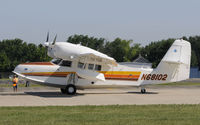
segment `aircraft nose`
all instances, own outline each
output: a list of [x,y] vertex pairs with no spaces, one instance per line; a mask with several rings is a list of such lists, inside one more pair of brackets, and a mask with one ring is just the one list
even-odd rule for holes
[[21,65],[17,65],[14,70],[14,72],[21,73],[22,68]]
[[16,66],[14,70],[14,72],[18,73],[22,73],[25,69],[24,65],[19,64],[19,65]]

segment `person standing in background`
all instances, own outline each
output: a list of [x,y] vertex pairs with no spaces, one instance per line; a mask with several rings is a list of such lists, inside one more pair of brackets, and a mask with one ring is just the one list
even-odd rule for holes
[[29,87],[29,81],[26,81],[26,83],[25,87]]
[[17,92],[17,89],[18,79],[16,75],[14,75],[14,77],[12,81],[13,83],[13,91],[16,92]]

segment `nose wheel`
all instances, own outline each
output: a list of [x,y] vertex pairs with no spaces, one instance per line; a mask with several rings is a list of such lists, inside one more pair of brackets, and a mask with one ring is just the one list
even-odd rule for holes
[[146,93],[146,89],[142,88],[141,91],[142,94]]
[[77,86],[70,84],[65,87],[67,88],[61,88],[61,93],[66,94],[72,95],[76,94],[76,87]]

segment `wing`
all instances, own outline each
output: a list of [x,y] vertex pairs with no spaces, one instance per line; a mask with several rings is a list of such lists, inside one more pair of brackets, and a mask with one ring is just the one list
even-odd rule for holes
[[76,56],[76,59],[84,60],[83,61],[88,63],[93,62],[91,63],[97,62],[97,64],[108,65],[110,65],[117,66],[117,62],[115,61],[116,60],[102,53],[98,52],[99,53],[81,53],[80,55]]
[[14,73],[20,77],[26,80],[30,81],[34,83],[40,83],[38,84],[46,83],[44,81],[36,79],[31,78],[22,74],[18,73],[14,71],[12,72]]

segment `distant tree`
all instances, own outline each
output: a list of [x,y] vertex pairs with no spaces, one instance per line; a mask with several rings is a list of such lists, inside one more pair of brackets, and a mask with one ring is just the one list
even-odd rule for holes
[[152,62],[152,67],[155,67],[153,68],[157,67],[157,66],[166,53],[170,46],[171,46],[175,39],[166,39],[168,40],[164,40],[153,42],[152,42],[148,45],[142,48],[141,51],[141,55],[147,59],[151,62]]
[[141,49],[140,44],[133,44],[135,45],[131,46],[129,52],[127,56],[128,56],[129,61],[133,61],[134,60],[139,56]]
[[[159,63],[171,45],[175,40],[176,39],[166,39],[168,40],[164,40],[153,42],[152,42],[148,45],[142,48],[141,50],[141,54],[151,62],[152,62],[152,66],[155,68]],[[192,49],[191,58],[191,66],[199,66],[200,68],[200,36],[196,36],[187,38],[187,37],[183,36],[185,37],[181,37],[185,40],[189,41],[191,44]]]
[[189,39],[187,39],[191,44],[192,50],[194,51],[193,54],[195,53],[196,59],[194,59],[194,55],[192,59],[194,60],[191,60],[192,62],[196,60],[198,64],[199,70],[200,68],[200,36],[195,36],[193,37],[189,37]]
[[15,39],[11,40],[6,40],[0,41],[0,49],[1,59],[0,68],[0,72],[6,71],[12,71],[18,64],[23,63],[29,61],[49,61],[51,58],[47,56],[45,56],[46,50],[46,48],[41,45],[41,44],[37,46],[38,45],[32,44],[33,43],[28,44],[20,39]]
[[197,57],[194,50],[192,50],[191,57],[191,66],[193,67],[198,66],[198,62]]
[[117,62],[121,62],[132,61],[138,54],[140,50],[139,44],[134,44],[136,45],[132,46],[131,45],[133,41],[131,40],[123,40],[119,38],[116,38],[115,40],[111,42],[107,42],[104,49],[104,53],[114,58]]
[[[152,42],[144,47],[140,47],[139,43],[134,45],[132,40],[125,40],[118,38],[112,41],[107,41],[103,38],[88,37],[87,35],[73,35],[73,36],[68,37],[67,42],[78,44],[82,44],[83,45],[104,53],[114,58],[117,62],[132,61],[140,54],[151,62],[152,62],[154,68],[155,67],[156,67],[163,57],[175,39],[170,39],[153,42]],[[32,43],[27,44],[27,43],[20,39],[12,39],[10,40],[4,40],[0,41],[0,72],[5,72],[12,71],[15,67],[16,65],[29,61],[47,61],[51,60],[51,58],[47,56],[47,50],[41,43],[40,45],[36,45]],[[191,66],[199,66],[200,68],[200,36],[194,36],[187,38],[188,37],[183,37],[183,38],[191,43],[192,51],[191,62]]]
[[11,66],[10,63],[11,63],[9,59],[4,51],[1,51],[0,54],[0,71],[4,71],[9,70]]

